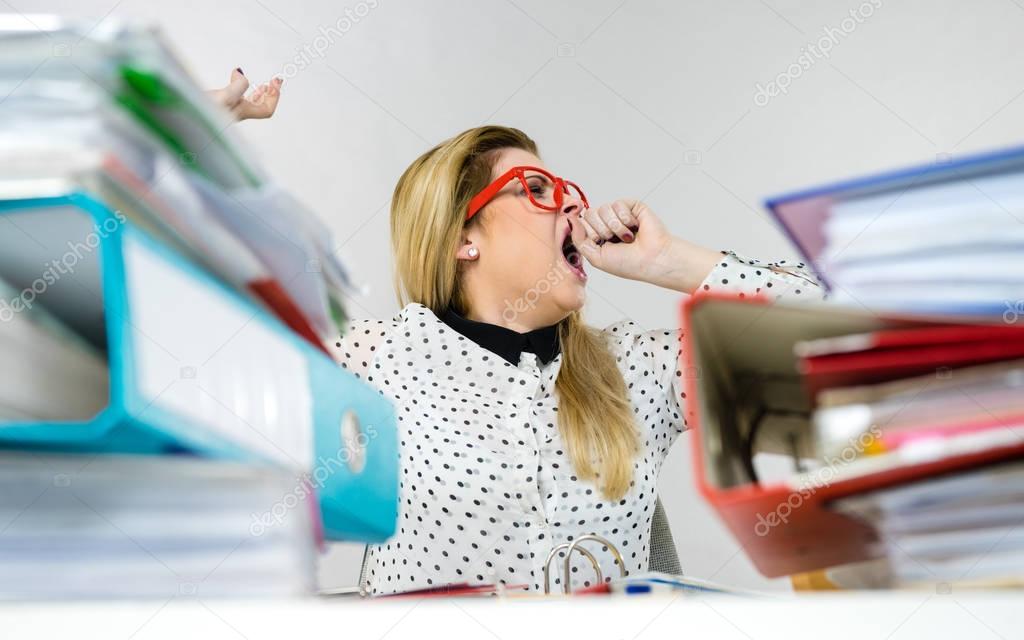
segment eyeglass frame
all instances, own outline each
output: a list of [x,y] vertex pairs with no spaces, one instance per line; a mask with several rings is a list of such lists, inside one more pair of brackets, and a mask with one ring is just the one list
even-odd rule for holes
[[[512,180],[518,178],[532,204],[547,211],[556,211],[560,210],[564,201],[564,196],[569,193],[568,187],[572,187],[578,193],[585,208],[589,208],[589,203],[583,191],[576,183],[554,175],[544,169],[532,166],[524,165],[513,167],[493,181],[471,199],[467,209],[466,222],[475,215],[494,198]],[[553,188],[554,206],[546,205],[535,200],[527,181],[526,170],[541,174],[551,182]]]

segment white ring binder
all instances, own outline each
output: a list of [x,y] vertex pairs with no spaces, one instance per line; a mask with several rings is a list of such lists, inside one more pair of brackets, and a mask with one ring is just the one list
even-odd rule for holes
[[544,594],[550,594],[550,566],[551,562],[561,550],[565,549],[566,553],[563,563],[562,581],[563,593],[571,594],[570,579],[571,569],[570,564],[573,551],[578,551],[589,559],[594,569],[597,583],[603,582],[603,575],[599,563],[591,552],[579,544],[585,541],[591,540],[599,542],[611,551],[619,568],[621,578],[626,576],[624,561],[617,547],[605,538],[596,534],[586,534],[569,543],[563,543],[554,547],[549,554],[544,564]]

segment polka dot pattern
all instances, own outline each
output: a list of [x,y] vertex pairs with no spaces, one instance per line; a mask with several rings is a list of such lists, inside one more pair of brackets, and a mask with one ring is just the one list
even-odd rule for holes
[[[543,563],[553,546],[595,532],[618,546],[629,573],[646,572],[658,474],[675,437],[685,429],[679,331],[644,331],[630,320],[616,323],[603,330],[628,388],[642,447],[637,457],[631,489],[621,500],[607,500],[594,483],[577,478],[557,426],[558,397],[554,387],[563,356],[544,364],[527,351],[515,366],[454,331],[423,305],[411,303],[390,320],[355,320],[332,350],[337,362],[393,401],[398,418],[401,464],[398,532],[386,543],[370,547],[364,589],[375,595],[461,582],[524,585],[534,591],[543,589]],[[737,290],[720,281],[741,281],[741,292],[772,286],[783,295],[800,285],[806,292],[817,287],[797,264],[791,271],[723,252],[723,259],[704,282],[712,289]],[[592,585],[595,578],[588,560],[575,556],[570,578],[573,589]],[[588,544],[608,579],[619,574],[612,554],[600,545]],[[552,571],[553,588],[561,589],[560,571]]]

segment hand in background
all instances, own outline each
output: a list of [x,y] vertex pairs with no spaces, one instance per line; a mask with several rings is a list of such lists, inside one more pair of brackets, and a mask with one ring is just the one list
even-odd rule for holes
[[269,83],[259,85],[247,96],[246,92],[250,86],[249,81],[239,68],[231,72],[230,82],[223,88],[207,92],[214,101],[229,110],[238,121],[253,119],[265,119],[271,117],[277,108],[283,79],[275,77]]

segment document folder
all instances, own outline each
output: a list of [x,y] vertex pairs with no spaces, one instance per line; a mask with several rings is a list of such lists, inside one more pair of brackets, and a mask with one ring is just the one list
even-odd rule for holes
[[[265,173],[232,126],[230,114],[214,103],[188,74],[157,31],[129,26],[112,18],[101,25],[51,16],[0,15],[0,94],[9,94],[0,106],[1,172],[5,183],[28,167],[41,167],[54,177],[53,165],[68,169],[67,158],[83,155],[102,158],[104,171],[133,199],[163,201],[173,207],[151,207],[147,217],[167,235],[177,235],[210,267],[235,285],[238,281],[277,310],[283,321],[324,351],[346,324],[344,293],[356,288],[332,244],[329,230],[297,199],[282,191]],[[198,239],[193,233],[198,218],[211,218]],[[42,56],[48,58],[47,65],[37,65]],[[237,254],[224,260],[227,251]]]
[[[844,201],[885,194],[889,195],[890,209],[898,205],[902,208],[901,196],[915,190],[937,185],[975,180],[988,176],[1006,176],[1024,173],[1024,146],[975,155],[960,159],[907,168],[844,181],[769,198],[764,203],[785,232],[827,285],[831,283],[828,271],[821,268],[822,253],[825,248],[824,225],[829,216],[829,207]],[[929,193],[923,194],[914,206],[933,206],[937,203],[928,198]]]
[[[939,327],[963,322],[963,317],[881,314],[830,305],[775,305],[762,298],[744,298],[714,293],[696,296],[683,303],[684,346],[682,367],[689,404],[687,419],[695,434],[694,467],[699,491],[714,508],[762,574],[775,577],[872,559],[877,553],[879,539],[875,530],[860,520],[829,508],[830,501],[918,480],[1024,456],[1024,437],[1011,428],[986,431],[983,447],[977,437],[954,446],[937,447],[915,457],[898,454],[864,456],[853,463],[837,457],[821,468],[774,480],[759,479],[751,463],[755,434],[760,442],[783,443],[776,451],[787,453],[788,435],[798,439],[809,430],[812,400],[793,348],[800,342],[886,330]],[[1024,326],[1009,330],[1003,325],[977,324],[995,332],[1024,331]]]
[[942,158],[926,165],[852,180],[769,199],[766,206],[828,287],[833,302],[899,312],[955,314],[970,316],[1020,315],[1024,306],[1024,163],[1024,147],[961,158]]
[[162,454],[180,452],[225,459],[271,462],[301,473],[319,496],[326,536],[380,542],[392,534],[397,516],[398,460],[394,413],[390,403],[287,328],[268,310],[256,305],[135,227],[126,217],[83,191],[0,202],[0,276],[21,294],[7,303],[11,314],[38,303],[95,346],[108,360],[110,398],[99,413],[56,422],[0,422],[0,447],[75,452]]

